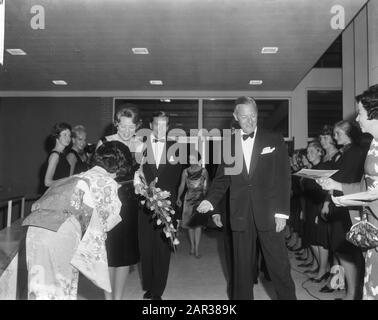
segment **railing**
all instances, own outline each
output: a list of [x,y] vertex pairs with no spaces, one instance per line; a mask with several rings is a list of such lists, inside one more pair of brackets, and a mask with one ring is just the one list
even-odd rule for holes
[[[25,296],[27,284],[27,273],[25,247],[25,240],[26,230],[21,226],[25,215],[25,203],[29,201],[34,201],[41,196],[26,197],[25,195],[18,196],[8,197],[10,198],[0,199],[0,209],[7,208],[7,220],[6,227],[2,230],[0,230],[0,300],[4,299],[8,300],[23,299]],[[21,203],[20,217],[12,222],[12,209],[15,203]]]
[[12,212],[13,204],[19,202],[21,202],[21,207],[20,212],[21,210],[20,218],[23,219],[25,215],[25,202],[28,201],[33,201],[37,200],[40,196],[41,195],[34,195],[36,196],[26,198],[26,196],[24,195],[19,195],[15,196],[2,199],[0,199],[0,209],[6,207],[7,207],[7,220],[6,227],[10,227],[12,223]]

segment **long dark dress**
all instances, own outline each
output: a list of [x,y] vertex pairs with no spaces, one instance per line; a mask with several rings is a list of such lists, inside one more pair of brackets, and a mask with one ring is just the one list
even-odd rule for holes
[[[314,180],[308,179],[304,179],[303,184],[303,195],[305,199],[305,212],[304,235],[304,246],[310,245],[328,247],[327,234],[327,226],[325,222],[319,218],[323,204],[327,196],[327,192],[322,189]],[[317,170],[322,170],[326,169],[325,163],[319,163],[311,168]],[[323,233],[323,237],[319,237],[319,233]],[[318,220],[316,224],[316,219]]]
[[49,155],[49,156],[54,153],[58,154],[59,158],[53,177],[53,180],[58,180],[69,176],[70,174],[70,165],[66,158],[66,157],[65,153],[61,153],[57,151],[52,151]]
[[[363,174],[365,158],[366,154],[361,148],[355,145],[350,144],[343,147],[341,151],[341,156],[336,162],[335,166],[339,171],[332,176],[335,181],[343,183],[353,183],[360,182]],[[330,249],[335,252],[347,254],[354,253],[358,248],[346,240],[346,234],[350,229],[352,222],[350,217],[348,207],[336,207],[331,201],[330,208],[330,216],[329,220],[330,226]],[[343,194],[342,192],[334,191],[334,196],[339,196]]]
[[69,154],[71,153],[76,157],[77,161],[75,165],[74,171],[73,174],[76,174],[87,171],[89,168],[89,166],[87,162],[83,161],[79,155],[76,151],[77,150],[72,149],[67,153]]
[[293,228],[293,232],[301,233],[302,229],[302,223],[300,217],[301,209],[302,211],[301,204],[301,200],[302,192],[300,182],[300,177],[292,175],[291,177],[292,185],[291,183],[292,192],[290,200],[290,214],[289,223],[292,228]]
[[[120,178],[122,186],[118,190],[118,196],[122,204],[120,215],[123,220],[109,232],[107,234],[106,245],[108,260],[108,267],[114,267],[129,266],[138,263],[140,259],[138,244],[138,205],[136,196],[134,191],[133,180],[134,173],[137,169],[137,165],[135,159],[135,153],[130,150],[133,157],[134,169],[130,176]],[[106,137],[101,140],[106,143]]]

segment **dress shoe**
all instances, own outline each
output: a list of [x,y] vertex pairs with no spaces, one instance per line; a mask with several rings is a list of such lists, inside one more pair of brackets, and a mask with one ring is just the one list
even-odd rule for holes
[[147,290],[143,296],[143,299],[152,299],[152,295],[153,296],[151,292],[151,291],[148,290],[148,292]]
[[322,287],[319,291],[319,292],[326,293],[331,293],[335,291],[335,289],[331,288],[326,285]]
[[310,281],[317,283],[319,283],[324,280],[325,280],[329,277],[330,273],[328,272],[327,271],[324,275],[319,278],[315,278],[315,277],[310,278]]
[[162,297],[157,295],[152,295],[151,301],[152,300],[162,300]]

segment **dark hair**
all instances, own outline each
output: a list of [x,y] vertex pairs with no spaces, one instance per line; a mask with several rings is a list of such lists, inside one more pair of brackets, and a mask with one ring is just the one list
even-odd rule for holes
[[161,117],[166,117],[169,123],[169,116],[165,111],[159,110],[161,111],[154,112],[151,117],[150,122],[152,123],[154,119],[154,118]]
[[117,141],[108,141],[101,145],[95,152],[92,159],[92,166],[99,166],[103,168],[110,173],[116,173],[117,178],[122,176],[123,177],[125,176],[130,177],[132,173],[132,156],[130,151],[128,147],[121,142]]
[[307,150],[304,148],[300,149],[294,150],[292,157],[295,158],[295,161],[297,165],[297,168],[295,169],[299,170],[305,167],[303,163],[303,161],[302,157],[306,157],[307,159]]
[[332,137],[333,137],[333,126],[329,125],[324,125],[320,131],[319,135],[324,135],[324,136],[328,135]]
[[356,96],[356,99],[357,103],[361,103],[364,108],[367,112],[367,116],[368,120],[374,119],[378,119],[378,84],[374,84],[376,85],[371,86],[361,94]]
[[72,131],[72,129],[70,125],[64,122],[59,122],[54,125],[51,131],[51,137],[55,139],[59,138],[61,132],[68,129],[68,130]]
[[130,103],[126,103],[126,104],[121,105],[119,110],[115,115],[114,120],[114,124],[117,125],[120,121],[121,117],[126,117],[131,118],[134,124],[138,124],[141,121],[138,107],[135,105]]
[[347,120],[343,120],[338,122],[337,122],[334,127],[335,128],[341,128],[349,138],[350,138],[352,143],[359,143],[360,141],[361,136],[361,132],[358,126],[353,122]]

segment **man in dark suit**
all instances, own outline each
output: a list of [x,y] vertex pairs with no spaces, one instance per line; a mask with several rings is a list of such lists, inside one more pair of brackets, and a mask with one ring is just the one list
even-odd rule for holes
[[[144,299],[160,300],[165,289],[168,276],[171,248],[168,240],[162,230],[162,228],[157,226],[155,219],[152,219],[153,212],[143,206],[140,211],[138,217],[138,228],[142,275],[143,290],[145,290]],[[176,202],[178,186],[182,168],[177,159],[173,159],[173,155],[166,154],[174,141],[167,141],[167,134],[169,118],[165,112],[159,111],[153,115],[150,124],[152,132],[147,138],[145,144],[145,162],[140,166],[148,185],[156,178],[159,178],[156,186],[171,193],[170,200],[172,204]],[[139,180],[137,171],[134,182],[136,193],[138,193],[138,188]]]
[[[218,169],[214,180],[206,198],[199,206],[197,210],[204,213],[214,209],[229,187],[230,193],[230,223],[233,241],[233,260],[234,264],[233,299],[253,299],[254,270],[256,255],[256,240],[259,239],[268,270],[274,286],[278,299],[296,299],[295,292],[295,286],[290,273],[290,266],[282,230],[284,229],[289,213],[290,183],[290,174],[287,150],[283,139],[280,135],[263,129],[257,126],[258,109],[254,99],[247,97],[241,97],[236,100],[234,113],[234,117],[239,123],[242,130],[236,130],[230,139],[231,152],[234,156],[236,161],[232,164],[224,159]],[[212,218],[218,226],[222,226],[220,215],[216,214]],[[241,164],[239,172],[233,168],[237,163]]]

